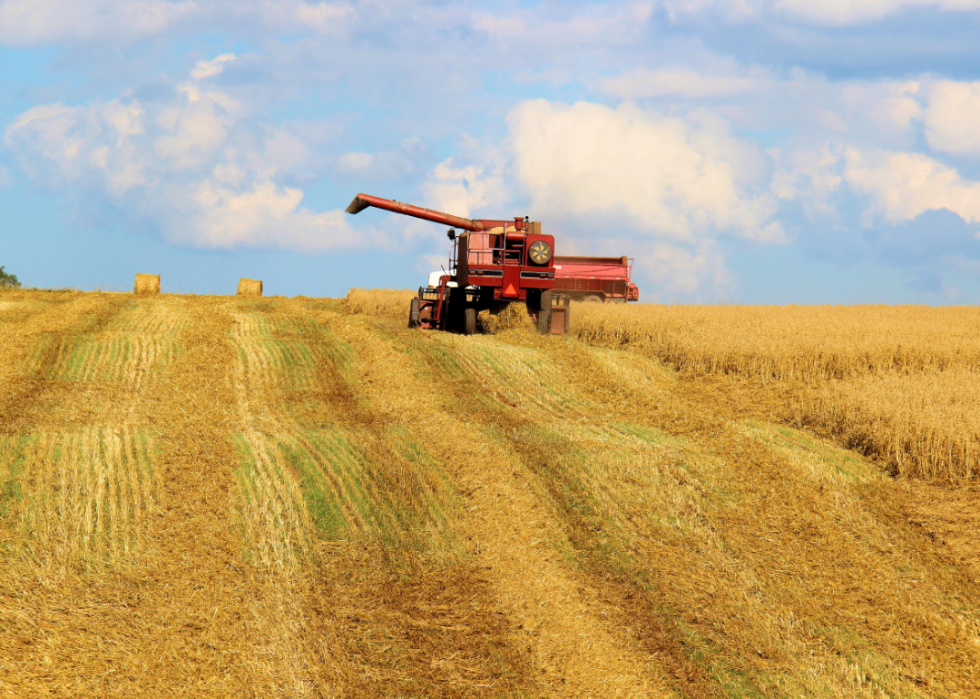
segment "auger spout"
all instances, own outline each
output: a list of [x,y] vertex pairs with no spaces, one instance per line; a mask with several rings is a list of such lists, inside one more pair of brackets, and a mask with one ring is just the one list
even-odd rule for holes
[[356,214],[369,207],[374,207],[417,218],[447,225],[469,231],[480,231],[485,230],[489,227],[482,221],[468,219],[457,216],[367,194],[359,193],[345,211],[350,214]]

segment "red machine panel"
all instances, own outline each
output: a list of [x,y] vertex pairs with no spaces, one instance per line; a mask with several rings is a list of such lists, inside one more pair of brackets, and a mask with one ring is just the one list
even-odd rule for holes
[[638,301],[639,290],[631,281],[632,260],[627,257],[566,256],[555,256],[553,263],[555,267],[555,282],[554,291],[565,293],[575,299],[611,301]]

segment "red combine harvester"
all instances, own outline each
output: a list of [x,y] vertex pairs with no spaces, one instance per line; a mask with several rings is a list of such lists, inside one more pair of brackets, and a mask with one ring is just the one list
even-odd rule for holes
[[555,256],[553,261],[555,269],[555,285],[552,293],[566,295],[574,300],[589,302],[617,302],[638,301],[639,293],[637,286],[631,282],[632,259],[627,257],[601,257]]
[[541,234],[541,223],[518,217],[505,220],[469,219],[361,193],[356,196],[345,211],[356,214],[371,206],[397,213],[450,226],[448,237],[453,241],[448,272],[431,274],[428,287],[421,287],[417,298],[412,299],[409,318],[409,326],[475,334],[478,329],[478,312],[487,309],[499,309],[509,303],[523,302],[542,333],[564,334],[567,327],[567,298],[553,302],[551,291],[555,283],[555,268],[553,264],[554,236]]

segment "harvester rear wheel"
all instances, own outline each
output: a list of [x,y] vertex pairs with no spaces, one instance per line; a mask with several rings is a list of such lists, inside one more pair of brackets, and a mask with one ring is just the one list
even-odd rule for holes
[[540,334],[550,334],[551,324],[551,319],[552,297],[550,291],[543,291],[541,294],[540,307],[537,320],[538,330]]
[[411,300],[410,309],[410,313],[408,325],[411,328],[419,327],[421,323],[420,314],[420,300],[416,297]]
[[473,307],[466,307],[464,313],[464,335],[472,335],[477,333],[477,310]]
[[596,295],[589,295],[585,297],[584,301],[590,303],[602,303],[605,301],[604,297]]

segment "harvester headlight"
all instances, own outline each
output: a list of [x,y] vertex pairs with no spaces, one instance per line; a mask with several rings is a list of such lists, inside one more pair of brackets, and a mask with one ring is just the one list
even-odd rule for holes
[[551,259],[553,253],[550,245],[543,240],[538,240],[531,244],[528,250],[529,259],[535,264],[540,265],[546,265]]

